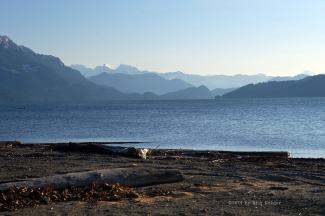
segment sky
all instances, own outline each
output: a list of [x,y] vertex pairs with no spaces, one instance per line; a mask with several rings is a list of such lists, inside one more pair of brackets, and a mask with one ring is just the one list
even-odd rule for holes
[[297,74],[307,70],[316,73],[325,73],[325,0],[319,0],[27,0],[0,0],[0,35],[7,35],[17,43],[22,44],[40,53],[53,55],[59,57],[66,64],[82,64],[90,67],[106,64],[116,67],[120,64],[126,64],[135,66],[141,69],[160,72],[181,71],[198,74],[254,74],[261,73],[280,76]]

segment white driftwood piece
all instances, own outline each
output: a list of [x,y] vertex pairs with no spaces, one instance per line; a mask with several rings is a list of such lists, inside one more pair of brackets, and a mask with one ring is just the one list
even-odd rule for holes
[[70,186],[74,186],[79,187],[86,186],[93,183],[98,184],[102,184],[106,183],[111,184],[118,184],[125,185],[133,187],[137,187],[151,185],[167,183],[179,182],[184,180],[184,176],[177,170],[153,170],[141,168],[115,168],[113,169],[106,169],[94,171],[80,172],[49,176],[48,177],[34,178],[24,181],[12,182],[0,184],[0,191],[3,191],[13,187],[22,187],[41,188],[45,188],[50,186],[55,189],[60,189],[65,188]]

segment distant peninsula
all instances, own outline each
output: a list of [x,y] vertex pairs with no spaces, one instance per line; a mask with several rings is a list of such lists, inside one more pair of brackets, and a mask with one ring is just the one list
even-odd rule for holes
[[224,95],[223,94],[223,98],[273,98],[296,97],[325,97],[325,75],[321,74],[321,75],[310,76],[300,80],[284,81],[273,81],[255,84],[250,84],[237,89]]

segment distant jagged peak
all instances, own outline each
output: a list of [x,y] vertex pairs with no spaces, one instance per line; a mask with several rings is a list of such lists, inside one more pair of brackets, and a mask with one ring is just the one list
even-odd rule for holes
[[108,64],[105,64],[102,66],[110,69],[113,69],[113,67]]
[[8,48],[17,47],[19,46],[13,42],[8,36],[1,36],[0,34],[0,47],[8,49]]
[[309,70],[304,70],[303,72],[297,75],[297,76],[300,75],[304,75],[311,76],[315,75],[315,73]]
[[112,72],[113,70],[108,64],[104,64],[100,66],[96,66],[94,69],[95,72]]
[[0,35],[0,48],[8,50],[6,49],[9,49],[19,51],[30,52],[28,53],[32,53],[36,54],[31,49],[21,45],[18,45],[12,40],[7,36],[3,35],[4,36]]
[[4,35],[0,35],[0,41],[1,45],[3,43],[10,43],[8,42],[14,43],[12,41],[8,36]]
[[120,64],[114,71],[114,72],[119,73],[127,74],[131,75],[135,75],[147,73],[151,73],[153,72],[139,70],[137,67],[129,65],[124,64]]
[[134,71],[139,72],[139,69],[137,67],[125,64],[121,64],[114,70],[119,71],[126,71],[130,72]]

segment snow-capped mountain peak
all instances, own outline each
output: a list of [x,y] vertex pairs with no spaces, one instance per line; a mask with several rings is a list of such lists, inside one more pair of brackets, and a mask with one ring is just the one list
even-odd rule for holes
[[9,37],[5,36],[0,36],[0,47],[7,48],[9,48],[13,46],[17,46],[15,44]]

